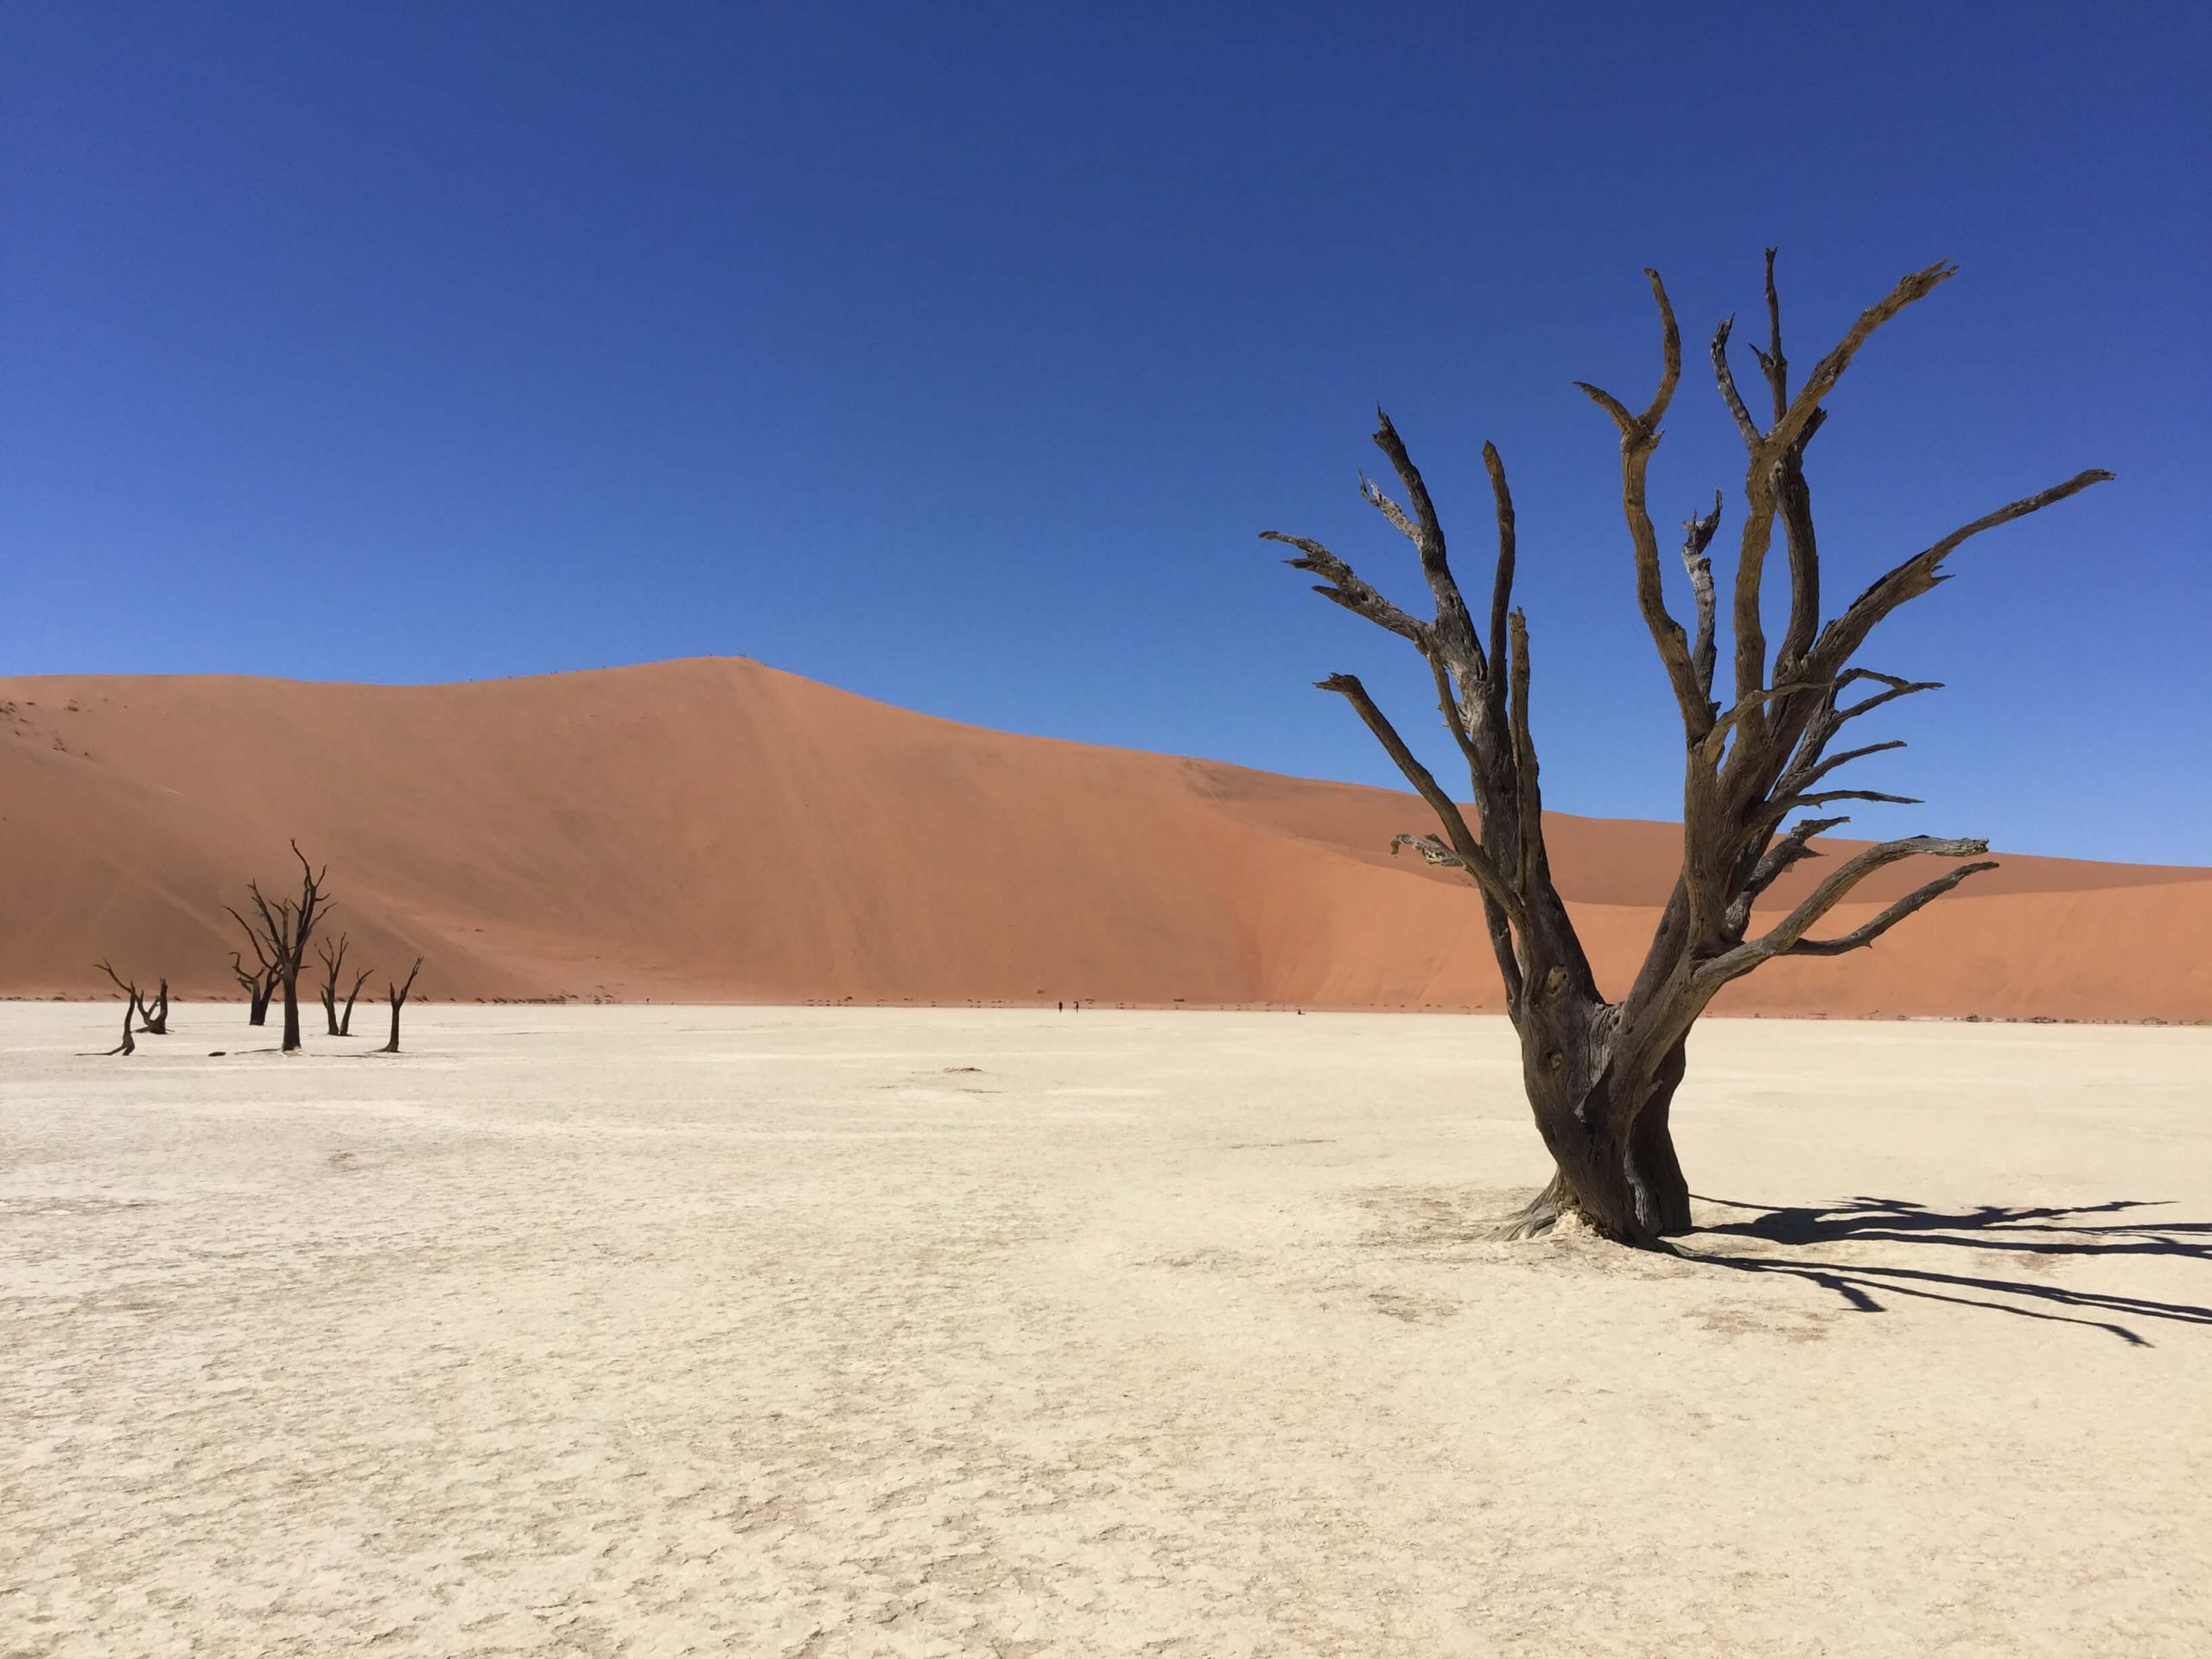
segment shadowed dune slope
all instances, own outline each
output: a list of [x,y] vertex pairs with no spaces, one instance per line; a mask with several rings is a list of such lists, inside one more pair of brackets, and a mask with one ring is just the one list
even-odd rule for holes
[[[1460,878],[1387,853],[1393,831],[1428,828],[1418,801],[1394,791],[1280,777],[1215,763],[993,733],[880,705],[743,659],[701,659],[536,678],[417,688],[308,683],[232,677],[48,677],[0,682],[0,995],[103,991],[96,957],[194,996],[233,992],[226,963],[240,936],[223,911],[256,875],[272,893],[296,884],[287,837],[329,866],[335,917],[361,963],[402,969],[419,951],[428,996],[1133,1001],[1363,1007],[1498,1006],[1477,904]],[[1732,990],[1724,1011],[2176,1020],[2212,1018],[2212,872],[2018,857],[1849,957],[1781,963]],[[1624,989],[1673,877],[1677,842],[1671,825],[1553,817],[1554,859],[1608,989]],[[1878,876],[1834,922],[1840,931],[1923,877],[1911,865]]]

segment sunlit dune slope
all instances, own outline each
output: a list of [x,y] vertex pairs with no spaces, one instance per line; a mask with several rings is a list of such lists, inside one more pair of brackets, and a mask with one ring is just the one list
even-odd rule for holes
[[[1398,1007],[1497,1006],[1477,905],[1459,878],[1387,852],[1393,831],[1428,827],[1417,801],[1393,791],[1281,778],[1225,765],[988,732],[872,702],[743,659],[701,659],[537,678],[416,688],[310,683],[232,677],[49,677],[0,682],[0,995],[105,990],[96,958],[191,995],[228,993],[238,930],[223,911],[256,875],[272,890],[294,884],[289,836],[327,866],[355,959],[386,969],[426,956],[422,990],[436,997],[1094,1001]],[[1781,963],[1736,989],[1724,1007],[1744,1012],[2178,1020],[2212,1017],[2212,872],[2018,857],[1850,957]],[[1673,876],[1675,842],[1670,825],[1554,817],[1554,859],[1609,988],[1624,988]],[[1876,902],[1921,880],[1908,865],[1860,890]]]

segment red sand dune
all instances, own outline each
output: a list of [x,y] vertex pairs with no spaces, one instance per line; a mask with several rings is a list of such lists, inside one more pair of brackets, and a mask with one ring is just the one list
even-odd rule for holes
[[[235,995],[226,964],[239,935],[223,911],[255,876],[273,892],[294,885],[288,836],[329,868],[336,917],[364,964],[429,957],[420,989],[429,997],[1170,1002],[1355,1007],[1497,1007],[1499,1000],[1475,901],[1463,878],[1387,853],[1393,831],[1428,828],[1417,800],[1389,791],[1287,779],[1221,764],[993,733],[883,706],[741,659],[701,659],[531,679],[419,688],[310,683],[231,677],[49,677],[0,682],[0,995],[107,991],[96,957],[187,995]],[[2212,1018],[2212,872],[2020,857],[1910,920],[1869,951],[1776,964],[1732,990],[1723,1011],[2180,1020]],[[1624,988],[1674,874],[1676,841],[1670,825],[1553,817],[1554,861],[1607,988]],[[1876,902],[1924,878],[1905,866],[1860,890]],[[1839,930],[1871,913],[1864,905],[1837,913]]]

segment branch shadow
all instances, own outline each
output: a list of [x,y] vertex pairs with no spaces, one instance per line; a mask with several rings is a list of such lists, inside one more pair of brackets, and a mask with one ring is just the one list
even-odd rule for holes
[[1961,1248],[2030,1257],[2153,1255],[2212,1262],[2212,1222],[2161,1219],[2136,1213],[2165,1207],[2171,1201],[2120,1199],[2078,1206],[1979,1206],[1943,1211],[1906,1199],[1859,1196],[1827,1206],[1765,1206],[1694,1194],[1707,1203],[1744,1213],[1741,1219],[1702,1223],[1695,1236],[1742,1239],[1751,1249],[1737,1252],[1686,1250],[1689,1258],[1733,1270],[1796,1276],[1834,1293],[1859,1312],[1887,1312],[1883,1295],[1932,1300],[2099,1329],[2135,1347],[2154,1345],[2121,1319],[2212,1326],[2212,1306],[2076,1289],[2046,1281],[2000,1278],[1865,1260],[1808,1259],[1808,1250],[1833,1257],[1836,1248],[1867,1243]]

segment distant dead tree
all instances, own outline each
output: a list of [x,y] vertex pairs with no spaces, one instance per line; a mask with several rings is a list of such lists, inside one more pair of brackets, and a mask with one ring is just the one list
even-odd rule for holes
[[117,1047],[105,1052],[107,1055],[130,1055],[135,1052],[134,1024],[143,1024],[143,1005],[140,993],[135,981],[127,982],[117,974],[105,959],[94,964],[108,976],[127,996],[120,1043]]
[[334,947],[327,939],[317,946],[317,955],[325,965],[326,976],[319,995],[327,1016],[327,1035],[350,1036],[350,1018],[361,986],[372,976],[373,969],[359,969],[345,998],[342,1013],[338,1003],[338,988],[350,936],[342,932]]
[[165,1035],[169,999],[166,977],[160,978],[157,995],[152,999],[143,998],[133,981],[128,983],[119,977],[106,960],[95,963],[118,988],[127,991],[142,1033]]
[[294,842],[290,846],[303,871],[301,899],[270,902],[255,883],[249,883],[249,896],[256,918],[251,922],[236,909],[226,906],[255,944],[257,957],[270,969],[283,995],[283,1052],[293,1052],[302,1046],[296,988],[308,944],[331,906],[321,888],[327,869],[315,870]]
[[[277,975],[274,965],[263,961],[254,970],[244,969],[241,954],[234,951],[232,955],[234,977],[249,995],[249,1025],[258,1027],[265,1024],[268,1007],[277,984]],[[249,938],[255,938],[257,950],[260,949],[257,938],[249,928]]]
[[423,959],[417,957],[405,981],[397,984],[388,983],[388,995],[391,1009],[391,1027],[389,1039],[381,1052],[400,1052],[400,1026],[401,1012],[423,963]]
[[[1718,326],[1709,350],[1719,391],[1749,455],[1732,603],[1732,683],[1725,707],[1715,696],[1718,601],[1707,550],[1720,524],[1720,505],[1687,521],[1681,554],[1691,589],[1693,633],[1669,613],[1645,476],[1681,370],[1675,315],[1657,272],[1646,271],[1659,313],[1663,359],[1656,392],[1640,412],[1593,385],[1580,385],[1618,429],[1622,499],[1639,607],[1664,668],[1681,723],[1685,773],[1681,866],[1641,970],[1623,1000],[1604,997],[1549,869],[1529,710],[1529,642],[1523,613],[1510,603],[1516,556],[1514,509],[1499,452],[1484,446],[1498,541],[1485,639],[1460,593],[1428,489],[1386,415],[1373,437],[1403,486],[1403,505],[1363,477],[1363,495],[1416,549],[1434,610],[1426,617],[1402,611],[1317,541],[1266,532],[1300,551],[1290,565],[1320,577],[1317,593],[1409,642],[1427,664],[1444,723],[1468,769],[1476,817],[1471,823],[1351,674],[1335,674],[1318,684],[1345,698],[1438,818],[1442,835],[1399,835],[1392,843],[1463,872],[1480,891],[1484,922],[1522,1052],[1524,1088],[1556,1173],[1506,1232],[1524,1237],[1574,1214],[1606,1238],[1642,1246],[1691,1227],[1689,1197],[1669,1125],[1691,1027],[1724,987],[1778,957],[1829,957],[1862,947],[1974,874],[1992,868],[1984,840],[1914,836],[1876,843],[1844,861],[1784,914],[1752,931],[1754,904],[1845,817],[1788,817],[1847,800],[1907,801],[1906,798],[1827,785],[1848,763],[1903,746],[1895,740],[1829,753],[1846,724],[1904,696],[1937,687],[1851,664],[1870,632],[1892,612],[1945,581],[1943,561],[1970,537],[2059,502],[2113,475],[2089,470],[1957,528],[1883,575],[1826,623],[1804,453],[1827,417],[1823,403],[1870,335],[1954,273],[1945,263],[1908,275],[1854,324],[1791,392],[1770,250],[1766,256],[1767,349],[1752,346],[1771,397],[1770,423],[1756,420],[1737,388],[1727,354],[1732,318]],[[1919,855],[1966,860],[1844,933],[1815,938],[1814,929],[1874,871]],[[1789,570],[1789,616],[1770,663],[1762,609],[1762,576],[1778,522]]]

